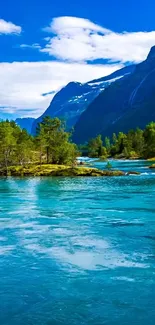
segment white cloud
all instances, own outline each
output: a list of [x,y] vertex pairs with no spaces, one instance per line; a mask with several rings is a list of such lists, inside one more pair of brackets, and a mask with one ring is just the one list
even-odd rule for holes
[[8,22],[2,19],[0,19],[0,34],[20,34],[22,30],[22,28],[21,27],[16,25],[11,22]]
[[123,63],[129,62],[133,62],[137,63],[145,59],[149,51],[151,46],[155,45],[155,31],[147,32],[128,32],[116,33],[100,26],[86,19],[74,17],[60,17],[52,19],[51,25],[43,29],[45,32],[52,33],[52,37],[45,38],[46,44],[40,51],[48,53],[50,55],[62,60],[66,60],[74,62],[91,61],[98,59],[106,59],[111,62],[119,61]]
[[20,48],[24,48],[22,49],[27,48],[40,49],[41,49],[41,46],[37,43],[35,43],[31,45],[26,44],[22,44],[21,43]]
[[[48,27],[44,28],[45,36],[43,40],[45,43],[44,49],[38,42],[31,45],[21,44],[20,48],[33,48],[46,53],[56,58],[55,61],[41,62],[24,62],[0,63],[0,118],[2,113],[25,116],[38,116],[48,107],[53,95],[49,94],[45,97],[41,94],[52,92],[56,92],[70,81],[77,81],[84,82],[107,75],[120,68],[127,62],[133,62],[137,63],[145,59],[152,45],[155,45],[155,31],[150,32],[116,33],[86,19],[74,17],[60,17],[53,19]],[[0,33],[6,34],[13,33],[21,33],[21,27],[0,19]],[[108,64],[90,64],[97,59],[106,59]],[[113,62],[121,62],[118,64],[110,64]]]
[[119,65],[94,65],[83,63],[68,63],[62,62],[51,61],[47,62],[22,62],[4,63],[0,63],[0,112],[0,118],[3,113],[10,113],[15,115],[28,116],[39,116],[48,107],[53,95],[50,94],[46,96],[41,95],[52,91],[57,92],[60,88],[64,86],[69,82],[74,80],[84,82],[109,74],[123,66]]
[[65,36],[67,32],[70,36],[71,35],[77,34],[78,30],[82,30],[96,32],[100,32],[105,33],[105,34],[110,32],[111,31],[98,25],[94,23],[87,19],[75,17],[63,16],[65,17],[62,17],[54,18],[51,23],[50,26],[43,28],[43,30],[50,33],[59,34],[60,30],[62,35],[63,33]]

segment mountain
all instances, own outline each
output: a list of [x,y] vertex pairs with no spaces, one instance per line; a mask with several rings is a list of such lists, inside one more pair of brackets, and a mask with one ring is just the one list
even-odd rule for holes
[[33,118],[31,118],[27,117],[29,118],[18,118],[15,120],[16,124],[20,126],[20,128],[25,129],[26,129],[28,133],[31,133],[32,125],[35,119]]
[[146,124],[155,119],[155,45],[151,50],[146,60],[136,66],[134,70],[124,78],[119,79],[114,82],[96,97],[92,103],[87,108],[80,117],[76,124],[73,139],[77,143],[83,143],[98,134],[107,135],[111,136],[113,132],[117,132],[122,131],[127,132],[129,129],[139,127],[144,128]]
[[78,82],[71,82],[57,93],[54,97],[48,108],[44,113],[44,114],[34,121],[32,128],[32,133],[35,134],[36,128],[38,123],[41,122],[44,116],[57,117],[62,118],[66,120],[67,127],[69,128],[73,127],[78,120],[80,116],[86,109],[93,100],[106,88],[112,83],[116,81],[125,77],[134,71],[135,66],[133,64],[132,66],[128,66],[117,71],[108,76],[98,79],[82,84]]

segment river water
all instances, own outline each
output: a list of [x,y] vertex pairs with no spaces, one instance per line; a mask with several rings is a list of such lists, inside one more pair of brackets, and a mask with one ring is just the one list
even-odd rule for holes
[[[111,325],[155,325],[155,173],[148,169],[149,162],[142,161],[112,161],[113,168],[141,171],[141,176],[110,177],[68,178],[64,177],[38,178],[16,178],[0,179],[0,325],[79,325],[84,324],[100,325],[104,324]],[[90,160],[92,164],[99,168],[104,168],[106,163]]]

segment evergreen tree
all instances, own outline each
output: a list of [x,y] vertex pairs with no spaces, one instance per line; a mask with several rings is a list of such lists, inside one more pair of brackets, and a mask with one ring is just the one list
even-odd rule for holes
[[29,135],[25,129],[21,130],[19,126],[17,126],[15,122],[4,121],[0,122],[0,166],[6,168],[6,174],[8,171],[8,167],[12,165],[20,165],[24,166],[35,162],[36,163],[40,162],[40,164],[47,162],[54,164],[71,164],[75,161],[78,154],[77,148],[75,144],[71,143],[70,138],[70,133],[66,132],[64,122],[56,118],[53,119],[49,118],[44,118],[43,122],[38,126],[37,134],[35,138]]
[[103,147],[103,142],[101,136],[102,135],[99,135],[95,138],[91,139],[88,143],[88,156],[93,158],[98,157],[107,156],[107,151],[105,147]]
[[112,139],[113,145],[116,145],[117,142],[117,138],[116,133],[113,133]]
[[111,145],[110,140],[110,138],[109,137],[105,137],[105,146],[108,153],[110,152]]
[[34,154],[34,145],[32,137],[27,133],[26,129],[22,129],[18,134],[18,136],[16,140],[15,157],[15,159],[13,160],[17,161],[17,164],[24,165],[25,165],[28,163],[29,163],[33,162]]
[[41,158],[44,151],[45,149],[46,153],[46,160],[47,164],[50,163],[58,164],[69,163],[74,161],[77,155],[77,150],[76,146],[69,141],[70,139],[71,134],[65,131],[65,125],[64,121],[59,120],[61,119],[55,118],[45,117],[38,127],[36,140],[39,144],[40,156],[40,164],[41,162]]
[[144,131],[145,146],[144,153],[145,158],[155,157],[155,122],[152,122],[147,125],[145,130]]
[[15,129],[8,120],[4,122],[3,121],[1,122],[0,123],[0,162],[3,167],[4,165],[6,169],[6,173],[8,173],[8,167],[11,162],[12,164],[12,159],[16,145]]

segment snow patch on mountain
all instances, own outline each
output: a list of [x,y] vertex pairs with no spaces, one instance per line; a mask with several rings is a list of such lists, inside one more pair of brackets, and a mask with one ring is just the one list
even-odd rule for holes
[[74,126],[78,120],[80,116],[87,108],[92,101],[112,83],[119,79],[121,79],[125,77],[129,74],[134,70],[134,66],[126,67],[119,70],[115,72],[108,76],[98,79],[87,82],[88,83],[71,82],[59,91],[54,97],[50,105],[43,115],[34,122],[32,130],[32,133],[35,133],[36,128],[37,124],[41,121],[44,116],[57,117],[62,118],[66,120],[67,127],[70,128]]

